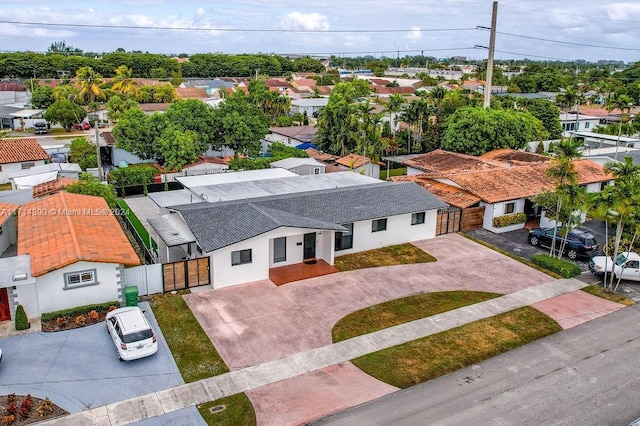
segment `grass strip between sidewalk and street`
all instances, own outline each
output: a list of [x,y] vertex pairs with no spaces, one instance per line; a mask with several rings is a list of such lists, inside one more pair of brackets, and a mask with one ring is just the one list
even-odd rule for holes
[[531,307],[526,306],[506,313],[471,323],[449,330],[363,356],[351,361],[354,365],[375,378],[396,387],[406,388],[436,378],[490,358],[563,330],[554,320]]
[[598,297],[614,302],[622,304],[628,306],[633,305],[636,303],[632,300],[619,293],[610,292],[606,291],[603,287],[594,284],[583,288],[581,290]]
[[556,273],[548,270],[522,257],[516,255],[493,245],[484,241],[467,234],[463,232],[459,232],[458,234],[468,239],[493,250],[530,267],[548,275],[554,278],[559,279],[564,278]]
[[[154,295],[150,303],[153,312],[180,372],[185,382],[188,383],[229,372],[228,368],[182,297],[189,290],[184,290],[175,294],[167,293]],[[242,393],[202,404],[197,407],[201,415],[209,425],[242,425],[251,426],[256,424],[254,408],[246,395]],[[226,408],[214,414],[209,410],[220,405]]]
[[338,342],[401,324],[424,318],[455,309],[481,302],[501,296],[501,294],[472,291],[449,291],[445,292],[424,293],[405,297],[389,301],[353,312],[339,320],[334,326],[332,332],[333,341]]
[[336,257],[334,265],[338,270],[343,272],[352,270],[375,267],[408,264],[435,262],[436,258],[410,243],[395,245]]

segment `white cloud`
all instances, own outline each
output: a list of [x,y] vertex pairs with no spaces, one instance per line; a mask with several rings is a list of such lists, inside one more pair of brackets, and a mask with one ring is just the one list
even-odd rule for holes
[[327,21],[326,16],[316,13],[304,14],[297,12],[291,12],[280,22],[282,28],[298,30],[329,30],[329,24]]
[[422,37],[421,29],[418,27],[412,27],[410,31],[406,34],[406,38],[413,42],[419,41]]
[[343,42],[345,46],[350,47],[357,47],[368,46],[370,43],[370,37],[362,35],[353,36],[349,35],[348,35],[344,37],[344,41]]
[[640,15],[640,4],[634,3],[613,3],[607,7],[607,14],[611,20],[622,20],[627,21],[637,19]]
[[201,16],[205,15],[206,13],[205,9],[201,8],[198,8],[196,11],[196,15]]

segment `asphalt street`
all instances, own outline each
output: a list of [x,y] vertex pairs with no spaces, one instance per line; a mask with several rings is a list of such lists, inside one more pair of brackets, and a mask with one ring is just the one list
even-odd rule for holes
[[637,366],[640,361],[640,307],[635,305],[577,327],[569,329],[451,374],[392,394],[314,423],[320,425],[515,425],[627,425],[634,419],[640,417],[640,377]]

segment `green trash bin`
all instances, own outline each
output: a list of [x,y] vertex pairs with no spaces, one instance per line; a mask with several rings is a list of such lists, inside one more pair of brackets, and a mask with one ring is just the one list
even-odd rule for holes
[[127,306],[138,306],[138,287],[136,286],[128,286],[124,288],[125,304]]

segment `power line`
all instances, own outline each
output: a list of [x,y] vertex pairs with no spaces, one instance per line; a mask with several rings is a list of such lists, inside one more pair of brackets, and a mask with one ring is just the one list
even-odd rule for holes
[[472,50],[475,48],[470,46],[470,47],[439,48],[431,49],[424,49],[398,50],[397,49],[368,51],[331,52],[306,52],[284,53],[276,53],[274,54],[285,56],[292,56],[296,55],[305,56],[329,56],[352,55],[358,54],[359,55],[368,55],[379,54],[383,57],[385,57],[385,53],[397,54],[398,53],[426,52],[445,51]]
[[[632,51],[640,51],[640,48],[630,48],[607,46],[590,44],[586,43],[570,42],[550,39],[537,37],[529,36],[522,35],[498,31],[499,34],[514,37],[532,40],[542,41],[568,45],[587,47],[609,49],[615,50]],[[480,27],[478,28],[485,29]]]
[[[577,14],[572,11],[571,13],[571,17],[579,17],[597,20],[611,22],[609,21],[636,24],[640,24],[640,22],[636,21],[621,19],[611,18],[602,16]],[[515,6],[511,6],[507,4],[501,6],[501,8],[514,9],[518,10],[538,12],[552,15],[557,16],[557,12],[550,10],[545,10]]]
[[[246,29],[238,28],[208,28],[186,27],[147,26],[129,25],[80,24],[62,23],[54,23],[34,22],[20,21],[0,20],[0,23],[9,24],[60,27],[94,28],[109,29],[128,29],[161,30],[192,31],[200,32],[205,31],[228,32],[269,32],[292,33],[402,33],[415,31],[415,29],[347,29],[343,30],[317,29],[284,29],[250,28]],[[422,32],[472,31],[477,28],[441,28],[439,29],[419,29]]]

